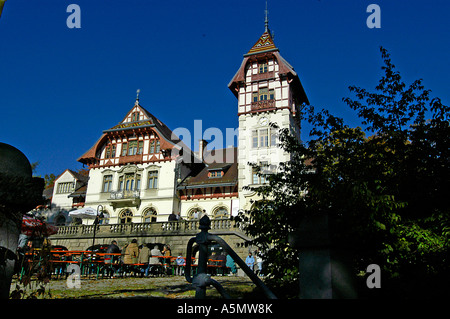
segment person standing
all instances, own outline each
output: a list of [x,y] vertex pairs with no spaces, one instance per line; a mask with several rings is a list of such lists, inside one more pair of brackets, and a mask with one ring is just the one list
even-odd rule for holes
[[236,275],[237,271],[234,259],[228,254],[226,257],[226,267],[230,268],[231,274],[229,275]]
[[251,252],[249,252],[248,256],[246,258],[245,262],[249,268],[253,271],[254,266],[255,262],[255,261],[254,257],[253,257]]
[[263,277],[263,271],[262,273],[263,265],[263,256],[262,252],[258,249],[255,251],[256,261],[257,268],[256,270],[256,274],[261,277],[262,275]]
[[176,259],[177,271],[177,275],[183,275],[184,273],[184,268],[186,264],[185,260],[182,256],[181,251]]
[[177,216],[175,213],[176,212],[171,211],[173,212],[169,215],[168,220],[170,222],[178,221]]

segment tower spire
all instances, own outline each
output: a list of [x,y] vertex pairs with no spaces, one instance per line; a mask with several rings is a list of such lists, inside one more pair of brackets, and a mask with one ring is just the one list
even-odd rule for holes
[[265,16],[265,32],[270,32],[269,30],[268,23],[269,19],[268,21],[268,7],[267,0],[266,1]]

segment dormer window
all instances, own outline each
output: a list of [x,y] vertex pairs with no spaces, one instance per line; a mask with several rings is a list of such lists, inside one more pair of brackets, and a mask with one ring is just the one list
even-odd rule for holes
[[208,169],[208,178],[221,178],[225,175],[229,168],[230,168],[231,164],[212,164]]
[[223,175],[223,171],[211,171],[211,173],[210,171],[208,175],[209,177],[210,178],[215,178],[222,177]]

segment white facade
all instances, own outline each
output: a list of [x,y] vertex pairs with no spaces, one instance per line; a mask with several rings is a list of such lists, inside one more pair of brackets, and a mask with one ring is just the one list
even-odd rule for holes
[[[257,200],[254,192],[244,191],[243,186],[259,186],[267,181],[256,173],[248,163],[263,165],[266,173],[275,172],[280,163],[288,161],[290,156],[278,146],[277,130],[268,125],[275,122],[280,128],[287,128],[300,139],[299,105],[308,101],[296,72],[280,55],[266,26],[266,30],[249,52],[245,56],[240,68],[228,86],[236,97],[239,120],[238,149],[224,149],[215,154],[227,155],[231,150],[234,155],[220,165],[208,162],[187,163],[182,160],[193,156],[192,151],[184,147],[177,137],[159,120],[141,106],[137,97],[135,104],[119,124],[104,132],[95,145],[77,160],[89,166],[89,180],[86,192],[85,207],[102,208],[109,216],[108,223],[136,223],[168,220],[170,213],[175,212],[185,219],[200,218],[204,210],[212,218],[228,218],[241,210],[251,209],[251,200]],[[73,204],[66,194],[55,193],[53,200],[64,207],[70,208]],[[58,183],[73,182],[73,177],[65,173],[58,179]],[[185,153],[179,156],[180,147]],[[82,223],[93,223],[87,220]],[[201,147],[201,153],[206,150]]]
[[48,208],[39,211],[39,213],[45,215],[48,223],[62,225],[71,222],[71,218],[67,213],[77,207],[77,202],[75,197],[71,196],[75,191],[86,185],[87,177],[67,169],[63,173],[56,178],[54,183],[51,204]]
[[108,168],[94,168],[90,170],[88,186],[85,205],[96,209],[100,204],[110,217],[109,223],[121,223],[120,219],[126,217],[123,215],[130,215],[130,221],[137,223],[146,221],[146,218],[156,217],[158,221],[166,221],[171,212],[179,211],[180,202],[175,193],[175,161],[171,161],[152,164],[127,164],[123,166],[115,166]]
[[269,123],[275,123],[281,128],[295,126],[289,110],[283,109],[276,112],[272,112],[253,114],[244,114],[239,117],[239,162],[238,171],[240,208],[246,210],[251,208],[250,199],[255,200],[255,193],[248,190],[243,189],[244,186],[257,186],[265,182],[261,178],[256,176],[248,163],[253,163],[265,166],[268,172],[276,172],[277,168],[281,162],[285,162],[289,160],[289,155],[279,147],[278,132],[277,130],[269,126]]
[[239,152],[238,161],[239,165],[238,174],[240,208],[246,210],[251,208],[251,200],[257,200],[254,192],[242,189],[246,186],[257,186],[266,182],[265,178],[257,175],[248,163],[259,164],[266,173],[276,172],[277,168],[281,162],[289,161],[289,155],[278,146],[278,130],[270,126],[270,122],[276,124],[280,129],[287,128],[300,140],[299,104],[308,102],[295,70],[280,55],[273,42],[270,32],[268,28],[244,58],[240,68],[228,86],[236,96],[238,100],[239,132]]
[[54,185],[52,200],[52,204],[60,209],[64,209],[68,210],[72,209],[73,199],[68,196],[76,189],[80,186],[80,183],[75,177],[69,170],[66,170],[55,180]]

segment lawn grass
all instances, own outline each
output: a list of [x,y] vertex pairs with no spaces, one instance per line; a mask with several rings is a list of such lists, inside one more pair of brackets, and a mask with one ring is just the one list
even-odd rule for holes
[[[45,294],[42,296],[47,299],[103,299],[126,298],[155,298],[178,299],[186,299],[195,297],[195,288],[181,276],[173,276],[169,277],[145,278],[128,277],[126,278],[102,279],[92,279],[82,278],[80,284],[80,288],[68,288],[65,279],[51,280],[45,287]],[[220,282],[230,296],[234,298],[241,298],[245,295],[251,294],[255,286],[247,277],[222,277],[218,276],[213,278]],[[216,289],[212,287],[207,287],[207,298],[222,298]],[[14,290],[16,284],[14,281],[10,288]]]

